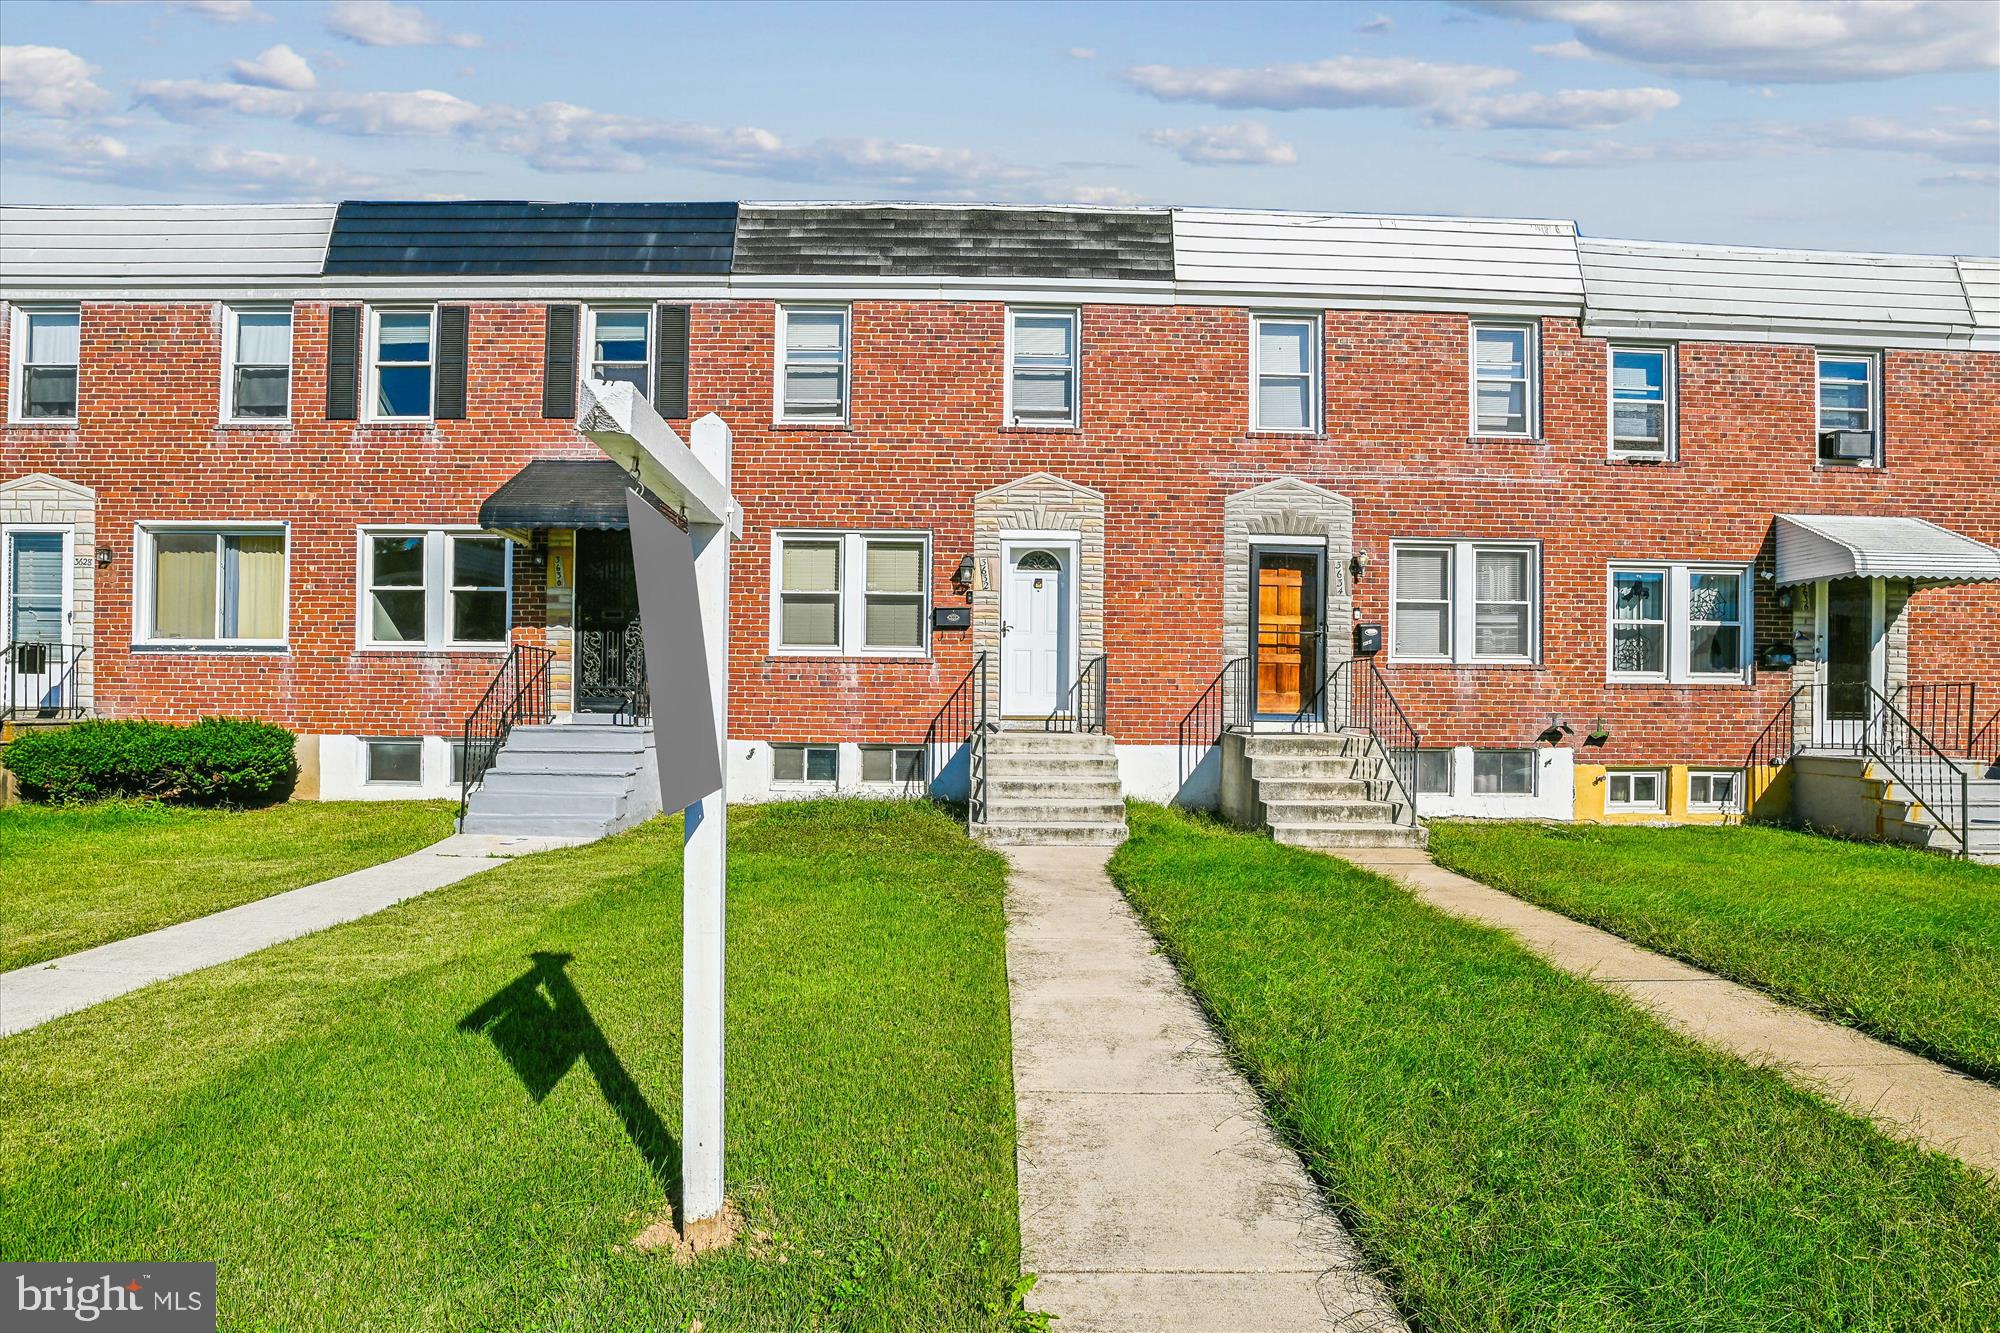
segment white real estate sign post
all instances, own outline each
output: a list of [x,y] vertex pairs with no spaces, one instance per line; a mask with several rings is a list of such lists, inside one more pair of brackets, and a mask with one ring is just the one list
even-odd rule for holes
[[[670,809],[685,804],[683,911],[682,1232],[696,1246],[717,1241],[724,1205],[724,936],[727,863],[726,806],[729,549],[742,530],[742,515],[728,489],[731,441],[727,424],[712,413],[693,423],[691,450],[630,384],[585,380],[577,428],[662,503],[685,516],[691,547],[714,749],[678,771],[712,773],[715,786],[686,803],[669,794],[679,757],[666,753],[673,727],[657,711],[670,700],[670,689],[655,689],[657,747],[664,802]],[[649,665],[664,660],[651,649],[678,625],[647,625]],[[644,621],[648,571],[634,552]]]

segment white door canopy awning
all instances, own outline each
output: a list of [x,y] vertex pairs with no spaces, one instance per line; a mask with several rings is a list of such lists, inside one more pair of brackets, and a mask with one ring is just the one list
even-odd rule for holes
[[1922,519],[1903,517],[1787,514],[1776,517],[1776,582],[1782,586],[1838,578],[1903,578],[1938,583],[1957,583],[2000,580],[2000,550]]

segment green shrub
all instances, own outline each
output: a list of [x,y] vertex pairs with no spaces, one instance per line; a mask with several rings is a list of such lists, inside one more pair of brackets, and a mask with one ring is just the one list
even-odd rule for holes
[[92,721],[57,730],[27,732],[4,747],[4,762],[31,796],[59,803],[128,796],[203,803],[251,803],[279,798],[288,792],[295,775],[293,734],[276,724],[208,717],[189,727],[148,721]]

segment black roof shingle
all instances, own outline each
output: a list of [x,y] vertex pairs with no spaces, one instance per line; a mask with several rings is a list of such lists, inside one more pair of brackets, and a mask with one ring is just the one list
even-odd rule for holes
[[737,213],[736,203],[541,203],[520,201],[442,202],[349,201],[338,206],[323,269],[324,275],[512,275],[727,274],[731,268]]

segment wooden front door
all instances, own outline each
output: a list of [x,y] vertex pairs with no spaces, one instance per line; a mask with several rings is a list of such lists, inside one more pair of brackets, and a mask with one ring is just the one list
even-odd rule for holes
[[1296,715],[1316,690],[1318,619],[1315,606],[1318,599],[1317,557],[1305,552],[1259,551],[1255,557],[1256,623],[1255,627],[1256,711],[1259,715]]

